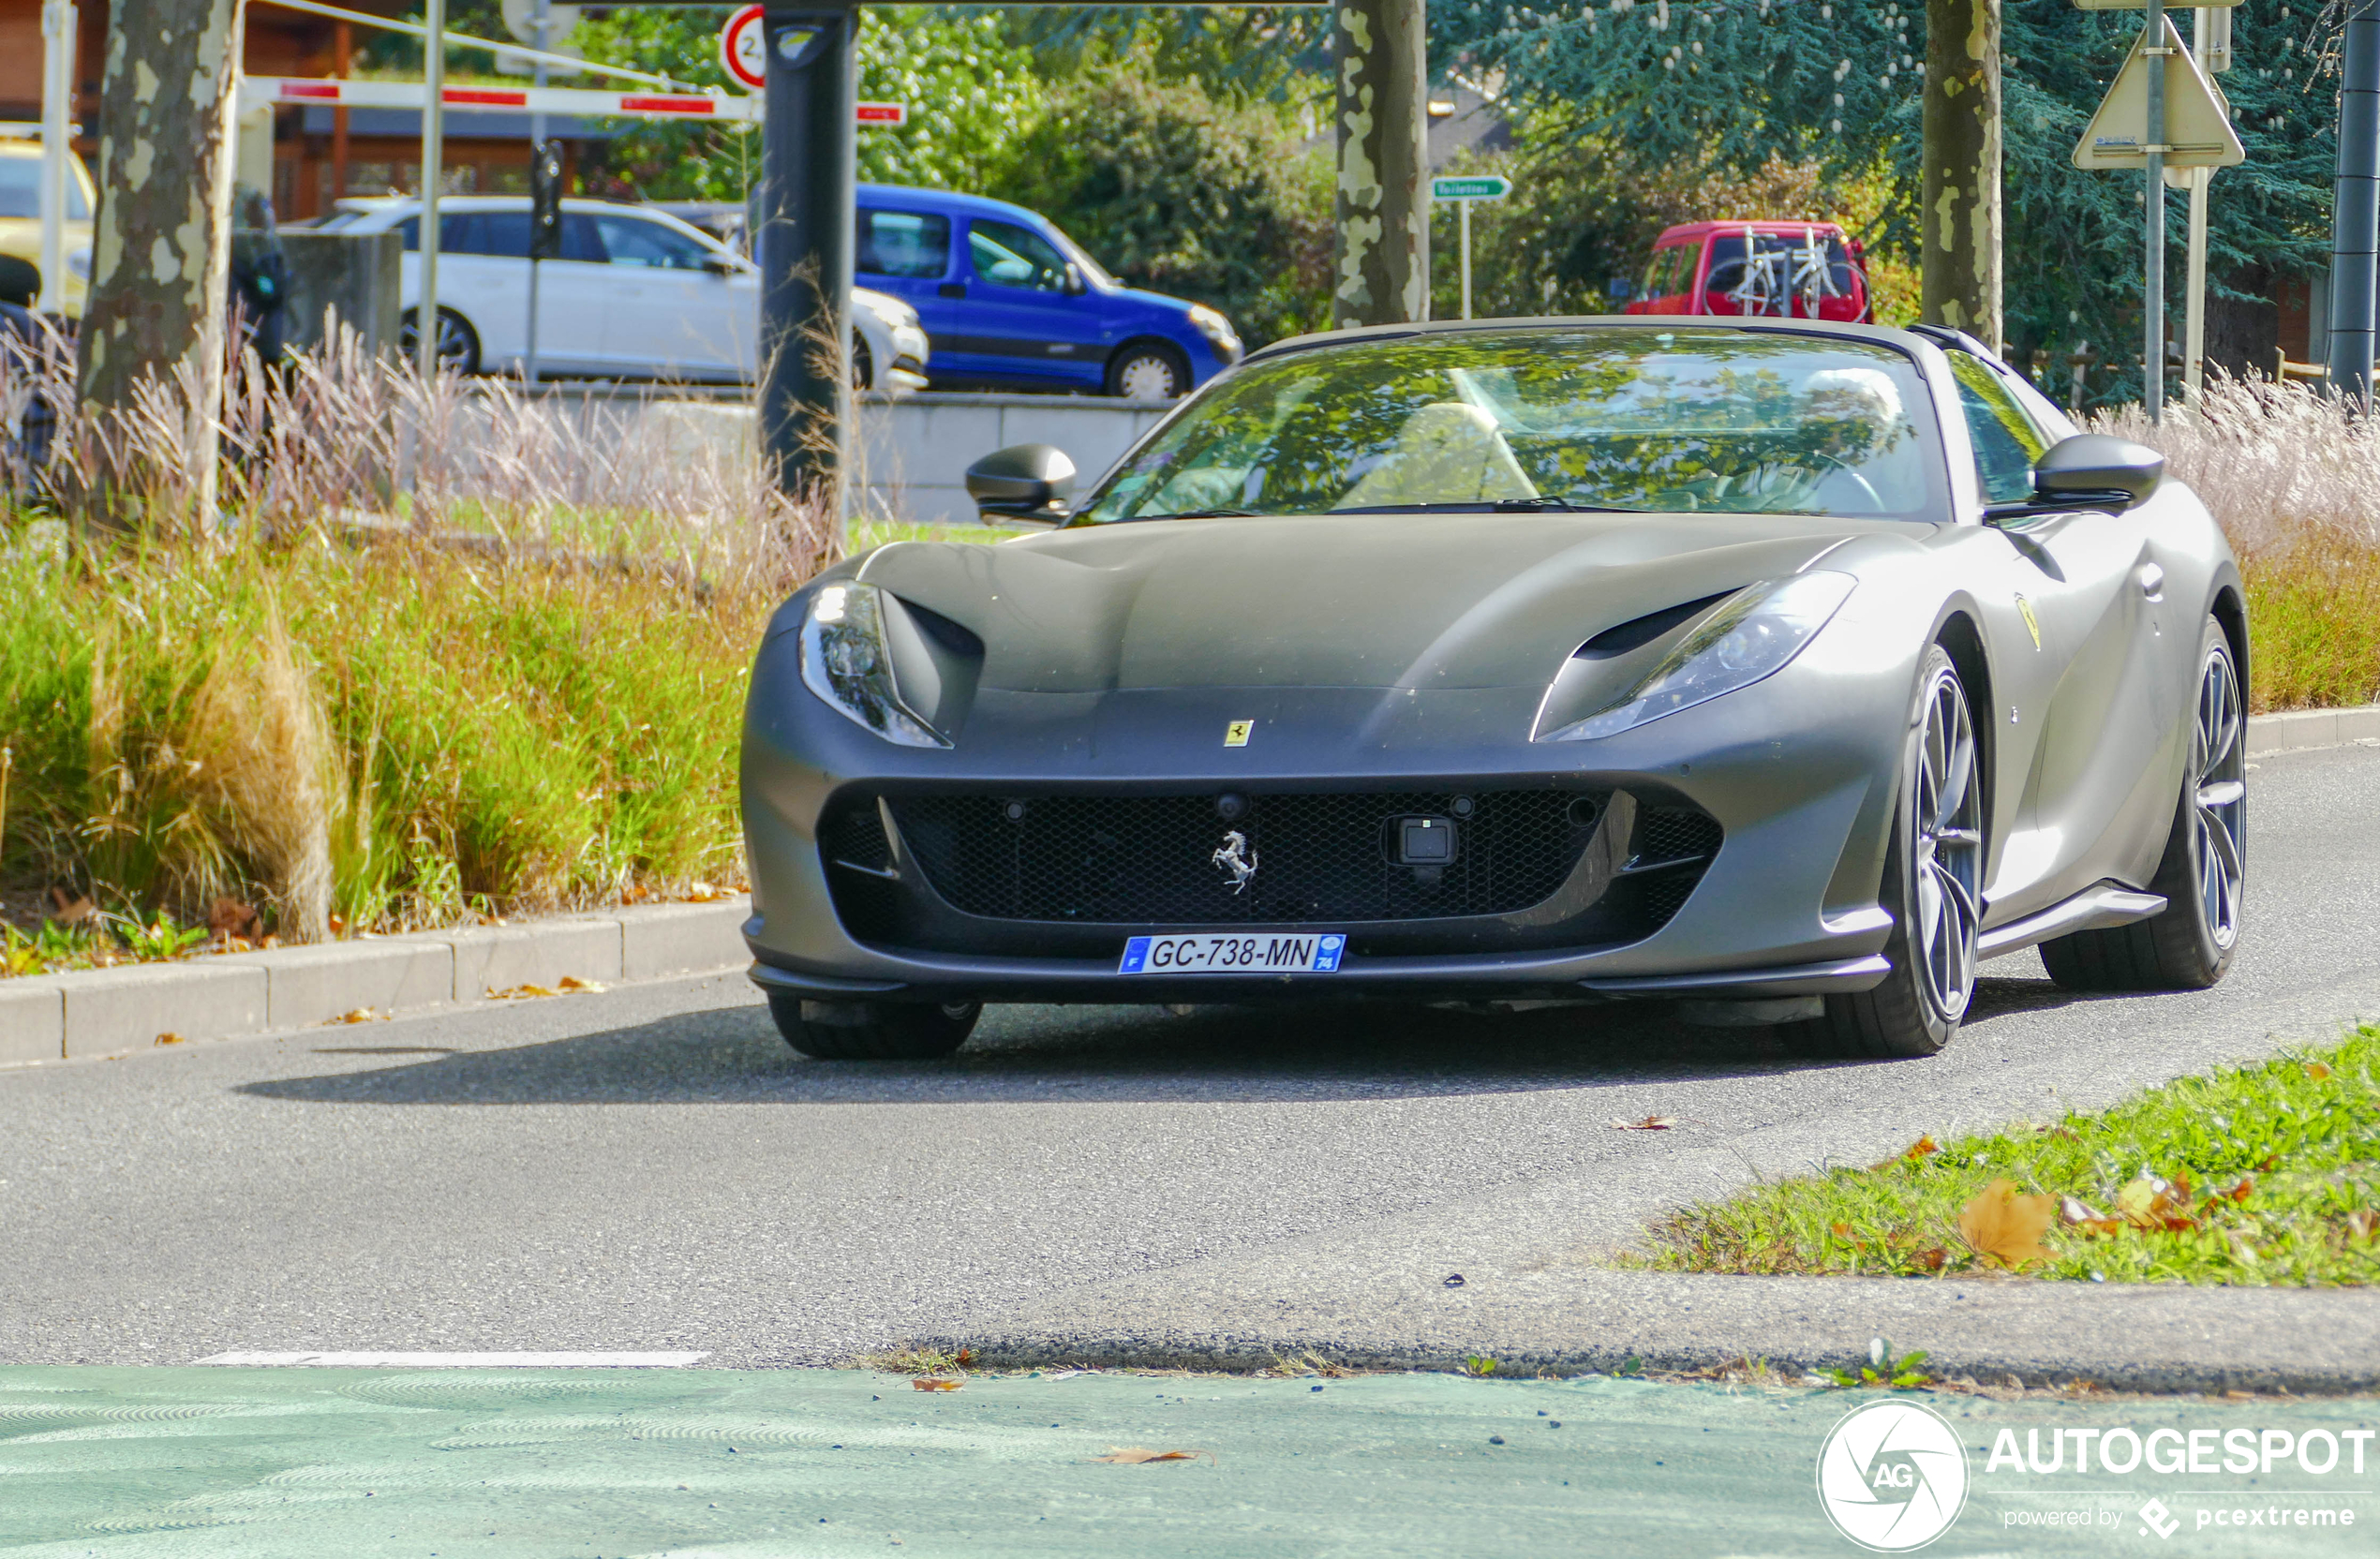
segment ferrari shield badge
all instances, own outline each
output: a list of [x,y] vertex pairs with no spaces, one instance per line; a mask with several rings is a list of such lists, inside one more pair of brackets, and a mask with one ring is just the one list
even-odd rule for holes
[[2041,633],[2036,616],[2029,601],[2019,593],[2015,599],[2016,605],[2031,638],[2034,646],[2038,651],[2042,646]]
[[1222,843],[1210,858],[1213,864],[1230,874],[1233,894],[1241,894],[1257,870],[1257,855],[1239,830],[1226,832]]
[[1224,745],[1227,748],[1241,748],[1248,745],[1253,726],[1253,720],[1239,720],[1227,722]]

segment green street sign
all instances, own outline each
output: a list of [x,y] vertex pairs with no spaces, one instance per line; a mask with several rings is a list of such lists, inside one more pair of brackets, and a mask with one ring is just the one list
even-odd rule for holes
[[1474,200],[1501,199],[1509,195],[1513,187],[1511,181],[1501,176],[1435,177],[1431,182],[1431,195],[1434,200]]

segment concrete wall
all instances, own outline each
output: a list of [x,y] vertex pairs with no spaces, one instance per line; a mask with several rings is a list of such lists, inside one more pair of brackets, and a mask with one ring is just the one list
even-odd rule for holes
[[[966,468],[984,455],[1015,443],[1046,442],[1066,451],[1078,468],[1077,493],[1087,492],[1145,431],[1167,414],[1168,405],[1081,396],[982,393],[924,393],[900,398],[871,393],[858,397],[860,489],[853,504],[855,516],[925,524],[974,525],[978,519],[962,483]],[[645,402],[631,414],[666,423],[666,447],[690,453],[706,445],[730,444],[737,453],[749,453],[755,425],[754,408],[739,399],[709,397]],[[607,396],[615,408],[629,404]]]
[[293,349],[317,349],[323,342],[326,316],[331,309],[359,333],[366,355],[396,351],[401,322],[402,236],[394,231],[358,235],[284,229],[279,235],[290,270],[290,289],[286,319],[287,344]]

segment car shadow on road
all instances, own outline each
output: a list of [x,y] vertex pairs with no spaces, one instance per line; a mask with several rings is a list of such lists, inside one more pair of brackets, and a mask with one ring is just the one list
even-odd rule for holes
[[[819,1062],[792,1052],[758,1006],[694,1014],[547,1042],[411,1057],[244,1085],[242,1092],[275,1099],[366,1104],[882,1103],[1314,1101],[1520,1091],[1774,1072],[1811,1064],[1768,1031],[1687,1028],[1665,1007],[1570,1008],[1517,1014],[1479,1014],[1352,1003],[1287,1009],[1205,1006],[1178,1017],[1157,1007],[994,1008],[959,1055],[932,1062]],[[313,1054],[364,1062],[352,1047],[322,1047]]]
[[[759,1006],[732,1006],[539,1043],[492,1047],[315,1047],[310,1055],[356,1059],[336,1071],[245,1084],[240,1091],[280,1100],[361,1104],[915,1103],[1313,1101],[1631,1087],[1650,1082],[1741,1077],[1819,1068],[1896,1064],[1810,1056],[1779,1029],[1690,1027],[1665,1002],[1490,1013],[1352,1002],[1294,1007],[1199,1007],[1179,1015],[1150,1007],[994,1007],[959,1055],[932,1062],[825,1062],[792,1053]],[[2071,1000],[2041,980],[1982,980],[1974,1009],[1981,1034],[1993,1015],[2041,1010]],[[364,1065],[374,1055],[400,1064]]]

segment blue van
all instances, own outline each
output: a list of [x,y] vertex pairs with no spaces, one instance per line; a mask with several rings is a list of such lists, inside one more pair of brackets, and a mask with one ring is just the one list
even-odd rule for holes
[[1241,359],[1244,349],[1229,320],[1211,307],[1122,286],[1047,218],[1023,208],[982,197],[862,183],[856,190],[855,281],[914,305],[932,346],[928,373],[934,388],[1066,391],[1150,399],[1176,398]]

